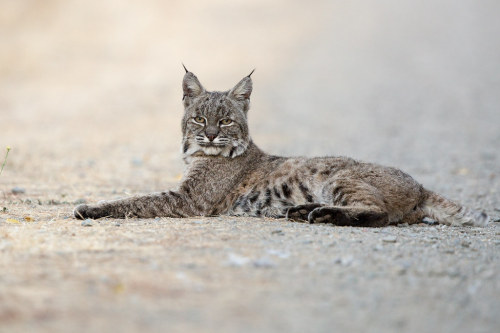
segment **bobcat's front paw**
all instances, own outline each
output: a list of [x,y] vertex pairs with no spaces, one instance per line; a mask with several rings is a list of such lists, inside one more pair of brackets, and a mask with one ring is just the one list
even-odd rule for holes
[[309,214],[315,209],[322,206],[322,204],[319,204],[313,203],[311,204],[307,204],[290,207],[287,211],[286,216],[287,219],[299,222],[307,222]]
[[79,219],[83,219],[82,220],[90,217],[89,212],[89,206],[85,204],[80,204],[82,205],[79,205],[75,208],[73,213],[74,213],[75,218]]
[[102,209],[97,206],[91,206],[84,204],[82,204],[77,206],[74,210],[74,214],[75,218],[80,219],[85,219],[89,218],[93,219],[97,219],[105,216],[107,214],[104,214],[103,209]]

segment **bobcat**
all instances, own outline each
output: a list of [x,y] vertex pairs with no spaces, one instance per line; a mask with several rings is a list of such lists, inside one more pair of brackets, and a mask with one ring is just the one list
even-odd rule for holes
[[485,226],[490,218],[484,213],[465,208],[423,187],[407,174],[397,169],[358,161],[345,157],[288,158],[266,154],[257,147],[250,138],[247,119],[252,89],[251,73],[230,90],[223,92],[208,92],[201,84],[195,75],[184,67],[183,90],[184,116],[182,122],[182,153],[187,166],[183,181],[176,190],[101,202],[95,205],[78,205],[73,212],[78,219],[110,217],[115,218],[137,217],[142,218],[229,215],[281,218],[312,223],[330,223],[341,226],[354,226],[377,227],[400,223],[418,223],[426,216],[448,225],[462,226],[466,225]]

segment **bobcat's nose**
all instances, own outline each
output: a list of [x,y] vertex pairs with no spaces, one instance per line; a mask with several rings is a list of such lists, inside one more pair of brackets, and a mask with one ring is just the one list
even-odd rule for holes
[[219,131],[217,127],[212,126],[208,126],[205,131],[205,134],[207,138],[208,138],[210,142],[213,142],[214,140],[218,135]]

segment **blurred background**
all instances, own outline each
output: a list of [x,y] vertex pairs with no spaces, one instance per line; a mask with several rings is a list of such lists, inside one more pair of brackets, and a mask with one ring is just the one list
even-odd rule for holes
[[252,106],[249,115],[252,137],[259,146],[270,153],[290,155],[347,155],[403,168],[430,188],[440,190],[455,198],[484,206],[491,211],[498,202],[500,129],[500,2],[493,0],[455,1],[451,0],[309,1],[217,0],[208,2],[147,0],[143,1],[0,0],[0,146],[12,146],[7,166],[0,178],[0,190],[9,191],[11,187],[20,186],[33,196],[101,199],[110,195],[166,189],[177,181],[183,167],[180,156],[183,62],[209,90],[228,90],[255,67]]

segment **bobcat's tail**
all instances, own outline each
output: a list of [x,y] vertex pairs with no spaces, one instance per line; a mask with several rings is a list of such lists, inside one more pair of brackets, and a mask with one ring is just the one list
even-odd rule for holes
[[426,190],[426,197],[421,206],[422,209],[426,216],[436,220],[440,223],[455,226],[486,226],[490,220],[487,214],[460,205],[436,193]]

